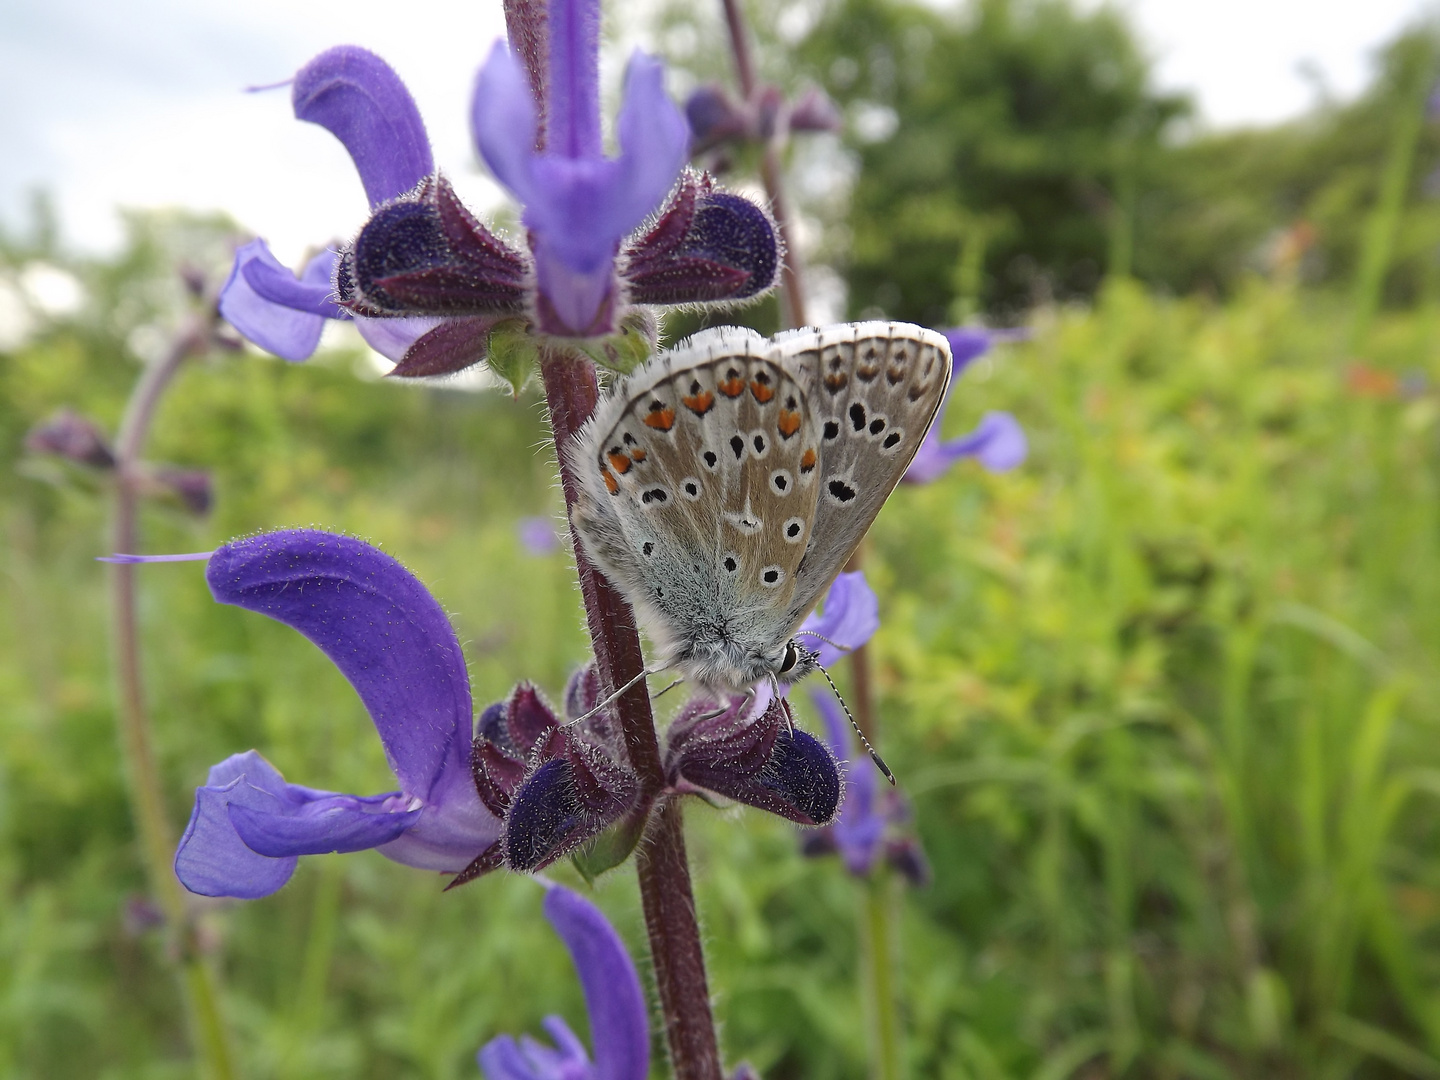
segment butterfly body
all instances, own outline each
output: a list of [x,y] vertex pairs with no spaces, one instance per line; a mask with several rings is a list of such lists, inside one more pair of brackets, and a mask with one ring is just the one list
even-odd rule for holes
[[608,391],[566,452],[583,488],[572,518],[588,555],[636,608],[664,663],[704,689],[738,693],[766,678],[794,681],[815,668],[814,655],[794,643],[795,632],[846,562],[916,452],[944,396],[952,365],[944,337],[908,324],[873,322],[794,331],[772,340],[733,326],[704,332],[653,359]]

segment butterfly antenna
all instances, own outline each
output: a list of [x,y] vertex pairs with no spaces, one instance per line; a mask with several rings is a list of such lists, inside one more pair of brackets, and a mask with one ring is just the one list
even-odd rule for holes
[[656,673],[645,667],[634,677],[625,684],[598,703],[590,710],[573,720],[567,722],[563,727],[570,727],[580,723],[604,709],[646,677]]
[[854,647],[842,644],[814,631],[801,629],[796,634],[797,637],[803,635],[813,637],[846,653],[850,653],[854,651]]
[[874,763],[891,784],[895,786],[897,782],[892,772],[874,748],[854,718],[838,688],[825,668],[817,665],[818,669],[824,677],[834,693],[853,729]]

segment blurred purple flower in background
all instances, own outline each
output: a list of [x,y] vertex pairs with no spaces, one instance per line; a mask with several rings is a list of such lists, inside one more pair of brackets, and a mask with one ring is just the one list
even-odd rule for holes
[[490,1041],[478,1052],[477,1060],[486,1080],[646,1080],[649,1063],[649,1030],[647,1006],[638,973],[620,937],[594,904],[566,888],[550,885],[543,904],[543,912],[569,950],[583,989],[594,1055],[593,1062],[587,1055],[583,1044],[561,1017],[551,1015],[542,1023],[556,1044],[553,1048],[529,1037],[502,1035]]
[[455,372],[485,359],[498,324],[513,322],[534,332],[573,338],[599,338],[619,333],[630,304],[729,303],[751,299],[774,287],[780,253],[774,227],[764,209],[742,197],[715,190],[710,178],[684,169],[691,134],[684,117],[663,91],[663,65],[638,51],[630,60],[617,127],[620,154],[612,159],[602,153],[598,78],[599,0],[554,0],[537,32],[548,39],[545,85],[533,87],[524,61],[499,41],[478,74],[471,110],[472,131],[479,151],[501,184],[521,202],[529,252],[520,251],[500,239],[469,213],[434,166],[422,121],[405,85],[383,61],[363,49],[344,45],[318,55],[297,74],[293,90],[295,115],[329,129],[348,149],[369,195],[373,215],[349,247],[315,257],[298,278],[277,263],[260,240],[242,248],[222,295],[222,312],[248,339],[287,359],[301,360],[315,351],[325,319],[352,316],[369,343],[398,364],[392,375],[413,376]]
[[866,644],[879,628],[878,599],[867,583],[863,571],[838,574],[828,591],[822,605],[805,619],[796,633],[796,637],[805,639],[801,644],[819,651],[819,662],[822,667],[829,667],[849,652]]
[[401,790],[374,796],[355,796],[293,785],[255,751],[234,755],[212,768],[205,785],[197,789],[195,807],[176,854],[175,871],[186,888],[201,895],[255,898],[272,894],[289,880],[301,855],[376,849],[396,862],[445,873],[458,873],[496,840],[500,824],[479,801],[470,772],[472,712],[468,672],[454,630],[440,605],[409,571],[380,550],[352,538],[314,530],[283,530],[232,542],[209,557],[206,575],[215,600],[264,614],[296,629],[321,649],[351,682],[371,715]]
[[523,518],[517,523],[517,534],[523,549],[532,556],[544,557],[555,553],[561,547],[561,538],[553,518],[546,516],[532,516]]
[[[853,877],[868,877],[882,858],[913,885],[925,885],[930,879],[929,864],[911,826],[911,813],[906,799],[894,788],[881,789],[878,773],[864,762],[854,771],[845,764],[841,766],[845,776],[845,797],[835,821],[822,829],[802,833],[801,850],[808,857],[838,854]],[[812,691],[812,701],[825,724],[829,746],[836,758],[846,763],[850,741],[850,729],[832,698],[819,688]]]
[[959,378],[966,368],[996,344],[1028,338],[1026,331],[1004,330],[988,330],[976,327],[963,327],[943,331],[952,348],[952,380],[946,399],[903,478],[908,483],[928,483],[938,478],[960,459],[971,456],[992,473],[1007,471],[1021,465],[1028,455],[1028,441],[1018,421],[1010,412],[998,411],[987,412],[975,430],[956,439],[944,440],[940,434],[945,412]]

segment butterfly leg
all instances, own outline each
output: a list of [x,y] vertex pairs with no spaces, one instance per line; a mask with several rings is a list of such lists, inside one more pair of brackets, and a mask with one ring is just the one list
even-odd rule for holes
[[646,667],[625,684],[598,703],[589,711],[562,726],[569,727],[576,725],[596,714],[611,704],[630,689],[648,676],[655,673]]
[[652,700],[657,699],[684,682],[684,678],[677,678],[668,685],[653,695]]

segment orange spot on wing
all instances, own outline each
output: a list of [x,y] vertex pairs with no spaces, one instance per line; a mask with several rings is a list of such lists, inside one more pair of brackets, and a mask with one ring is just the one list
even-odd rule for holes
[[704,390],[692,396],[686,396],[682,398],[683,403],[695,413],[702,416],[706,414],[714,405],[714,396],[709,390]]
[[746,385],[743,378],[737,377],[719,382],[718,387],[727,397],[734,398],[740,396],[744,392]]
[[795,411],[782,409],[779,414],[777,425],[782,437],[789,439],[800,429],[802,421],[801,415]]
[[751,381],[750,386],[751,392],[757,401],[762,404],[768,403],[774,396],[775,392],[774,388],[757,381]]
[[602,478],[610,494],[614,495],[618,493],[619,489],[618,482],[608,469],[602,469]]
[[815,449],[809,448],[804,453],[801,460],[800,465],[802,473],[807,473],[811,471],[815,468],[817,460],[817,455]]
[[673,409],[662,406],[657,408],[653,407],[643,420],[648,427],[662,431],[668,431],[673,427],[675,420],[675,413]]
[[631,458],[622,453],[611,452],[608,456],[610,463],[617,473],[624,475],[631,467],[632,463]]
[[646,459],[647,453],[643,448],[635,448],[630,455],[636,464],[642,463]]

